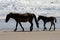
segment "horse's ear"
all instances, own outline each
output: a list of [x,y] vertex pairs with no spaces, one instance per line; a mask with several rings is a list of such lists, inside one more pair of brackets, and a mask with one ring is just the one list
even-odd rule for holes
[[11,11],[10,14],[13,14]]

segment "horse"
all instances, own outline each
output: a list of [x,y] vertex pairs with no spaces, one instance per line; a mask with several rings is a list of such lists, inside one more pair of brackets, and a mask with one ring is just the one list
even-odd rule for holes
[[5,21],[6,22],[8,22],[10,18],[14,19],[16,22],[16,28],[13,30],[16,31],[17,30],[18,22],[23,30],[24,32],[24,29],[21,24],[21,22],[29,22],[31,24],[30,29],[31,32],[33,29],[33,23],[32,22],[34,17],[37,27],[38,28],[39,28],[38,23],[38,21],[35,14],[31,13],[26,13],[20,14],[22,13],[17,13],[9,12],[11,13],[7,14]]
[[38,22],[40,19],[43,20],[44,24],[44,28],[43,31],[45,31],[45,28],[47,32],[47,27],[46,29],[45,25],[47,22],[51,22],[51,27],[50,25],[49,32],[51,29],[52,25],[54,25],[54,32],[55,30],[55,24],[57,21],[57,19],[56,18],[51,16],[52,17],[48,17],[40,15],[38,17]]

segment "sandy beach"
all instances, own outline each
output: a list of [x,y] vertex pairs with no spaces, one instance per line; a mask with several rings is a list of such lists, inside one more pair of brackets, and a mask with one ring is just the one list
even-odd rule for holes
[[60,30],[55,30],[57,31],[34,31],[30,32],[26,31],[27,32],[19,32],[7,31],[0,31],[0,40],[60,40]]

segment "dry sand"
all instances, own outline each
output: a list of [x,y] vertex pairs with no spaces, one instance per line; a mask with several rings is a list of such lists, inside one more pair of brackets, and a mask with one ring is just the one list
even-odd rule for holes
[[38,31],[26,32],[15,32],[3,31],[5,32],[1,31],[0,34],[0,40],[60,40],[60,30],[55,30],[57,31]]

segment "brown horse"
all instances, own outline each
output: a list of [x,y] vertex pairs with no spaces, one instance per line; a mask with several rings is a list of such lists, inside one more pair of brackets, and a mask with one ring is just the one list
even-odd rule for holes
[[21,24],[21,22],[27,22],[27,21],[31,24],[30,29],[31,32],[33,29],[33,25],[32,21],[34,17],[37,27],[38,28],[39,28],[38,24],[38,20],[37,20],[35,15],[31,13],[26,13],[22,14],[16,13],[9,12],[11,13],[7,14],[5,22],[6,21],[7,23],[10,18],[11,18],[15,19],[16,23],[16,28],[13,30],[16,31],[17,30],[18,22],[23,30],[24,32],[24,29]]
[[[50,32],[52,25],[54,25],[54,32],[55,30],[55,23],[57,21],[55,17],[48,17],[40,15],[39,14],[38,21],[41,19],[42,19],[44,23],[44,27],[43,31],[46,29],[47,30],[47,28],[45,26],[45,25],[47,22],[51,22],[51,27],[49,29]],[[54,21],[55,19],[55,22]]]

